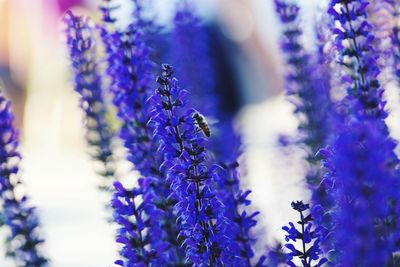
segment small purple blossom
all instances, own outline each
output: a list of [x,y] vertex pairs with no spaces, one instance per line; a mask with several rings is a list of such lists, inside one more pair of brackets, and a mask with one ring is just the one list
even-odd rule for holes
[[[239,164],[237,161],[241,152],[240,148],[234,148],[234,145],[231,149],[230,161],[226,160],[227,163],[220,163],[216,170],[221,174],[214,179],[218,186],[218,195],[225,206],[225,216],[233,222],[228,233],[231,239],[236,242],[237,250],[243,261],[240,265],[247,266],[252,266],[251,263],[254,256],[253,244],[256,242],[256,238],[251,234],[251,229],[256,226],[257,222],[256,218],[259,212],[255,211],[248,213],[248,210],[252,202],[249,197],[251,190],[242,190],[240,181]],[[263,257],[261,257],[257,266],[262,266]],[[239,137],[236,137],[238,143],[240,141]]]
[[[295,106],[295,113],[299,119],[298,135],[296,138],[296,143],[305,150],[308,167],[306,176],[306,180],[311,191],[311,196],[312,206],[320,207],[320,210],[329,210],[330,206],[330,196],[326,187],[321,168],[321,163],[318,151],[322,148],[329,144],[332,137],[332,122],[333,104],[330,98],[330,92],[331,88],[330,83],[330,71],[329,61],[324,51],[324,47],[327,37],[324,31],[324,25],[318,25],[315,27],[316,31],[316,40],[317,50],[315,54],[309,53],[303,46],[301,39],[303,33],[299,25],[299,15],[300,9],[296,1],[276,0],[275,3],[276,10],[284,27],[281,42],[281,48],[285,55],[286,67],[286,92],[291,101]],[[317,216],[316,224],[320,226],[324,224]],[[325,239],[321,239],[323,249]]]

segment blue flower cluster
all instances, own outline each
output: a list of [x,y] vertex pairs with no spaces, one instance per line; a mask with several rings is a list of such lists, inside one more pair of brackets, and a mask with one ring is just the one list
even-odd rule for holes
[[154,161],[156,156],[150,151],[154,150],[154,146],[151,142],[152,129],[147,124],[149,117],[149,108],[145,102],[152,91],[152,64],[150,57],[150,50],[143,41],[144,34],[139,26],[140,22],[140,18],[135,22],[130,24],[126,30],[122,31],[115,30],[111,31],[106,29],[107,18],[104,14],[105,25],[101,28],[102,38],[106,48],[108,65],[107,69],[107,73],[111,79],[111,83],[109,87],[113,97],[113,102],[117,110],[117,115],[121,122],[120,138],[124,141],[124,145],[128,150],[128,160],[135,164],[135,168],[139,170],[144,175],[158,174]]
[[[284,246],[290,251],[287,258],[287,263],[290,267],[294,267],[298,266],[295,263],[296,258],[300,260],[303,267],[318,267],[322,265],[327,262],[327,259],[322,257],[321,256],[322,251],[319,246],[321,235],[320,236],[321,227],[314,227],[313,222],[312,224],[313,219],[311,213],[307,214],[306,213],[309,209],[309,205],[305,204],[301,201],[297,201],[291,203],[292,208],[298,212],[300,216],[300,220],[296,223],[300,225],[300,230],[297,229],[295,225],[290,221],[289,226],[284,226],[282,229],[287,232],[285,239],[288,243]],[[296,246],[288,241],[296,242],[300,240],[301,244],[300,248],[296,248]]]
[[[180,78],[180,84],[190,91],[189,105],[200,111],[208,118],[217,118],[221,121],[214,125],[210,133],[212,137],[205,145],[209,153],[218,160],[220,166],[217,169],[220,174],[220,179],[217,178],[218,196],[225,205],[225,216],[235,222],[230,232],[231,236],[239,245],[240,252],[247,260],[249,265],[254,253],[252,246],[255,240],[250,235],[250,229],[257,223],[254,219],[258,212],[248,213],[243,209],[251,203],[248,199],[249,191],[241,192],[238,165],[237,160],[241,153],[241,139],[232,127],[232,122],[222,109],[215,91],[216,80],[214,59],[210,56],[210,42],[208,38],[206,28],[200,24],[200,20],[195,14],[193,6],[186,2],[178,6],[174,19],[174,29],[172,33],[172,60],[176,66],[175,71]],[[260,258],[260,265],[264,258]]]
[[160,168],[166,168],[167,176],[171,184],[172,192],[172,198],[177,200],[176,208],[178,216],[178,223],[180,227],[180,234],[184,239],[184,244],[187,257],[195,266],[201,266],[204,262],[208,265],[221,265],[229,255],[228,251],[223,254],[223,248],[228,248],[226,237],[222,234],[228,223],[222,215],[223,205],[216,197],[216,193],[212,184],[211,174],[205,164],[206,156],[204,146],[205,139],[201,135],[192,115],[196,111],[185,109],[185,97],[186,91],[179,88],[176,80],[172,78],[173,71],[169,65],[163,65],[163,75],[157,79],[160,86],[150,100],[154,108],[152,112],[152,121],[156,126],[154,134],[159,137],[160,141],[159,151],[163,152],[165,160]]
[[19,177],[19,170],[18,163],[21,157],[18,151],[18,134],[13,125],[13,116],[10,109],[10,102],[0,93],[0,200],[2,211],[2,219],[4,224],[8,229],[8,234],[6,242],[7,256],[12,257],[17,266],[34,267],[47,266],[48,261],[41,251],[41,247],[44,240],[41,236],[39,219],[36,213],[36,209],[29,202],[29,198],[25,195],[18,194],[16,189],[21,186],[21,181]]
[[357,100],[353,107],[352,113],[358,113],[358,116],[385,118],[387,115],[384,109],[384,103],[381,99],[383,91],[378,80],[378,76],[380,73],[377,63],[378,55],[371,43],[375,38],[371,32],[372,28],[371,24],[367,21],[367,11],[368,1],[338,1],[331,1],[328,12],[337,25],[332,31],[335,38],[335,44],[339,52],[338,59],[339,63],[345,67],[349,73],[342,78],[343,81],[349,83],[348,94]]

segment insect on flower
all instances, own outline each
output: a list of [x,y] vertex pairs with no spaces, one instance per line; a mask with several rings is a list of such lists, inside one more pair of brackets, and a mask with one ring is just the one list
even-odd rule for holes
[[192,115],[193,120],[194,118],[195,123],[199,129],[199,131],[201,131],[203,132],[205,136],[209,137],[211,136],[211,132],[209,126],[205,117],[197,111],[195,111]]

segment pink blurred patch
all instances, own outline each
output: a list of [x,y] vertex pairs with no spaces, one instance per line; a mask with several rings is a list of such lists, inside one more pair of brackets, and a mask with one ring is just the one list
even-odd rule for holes
[[75,6],[83,6],[84,4],[84,0],[58,0],[56,1],[59,9],[59,12],[62,13],[71,8]]

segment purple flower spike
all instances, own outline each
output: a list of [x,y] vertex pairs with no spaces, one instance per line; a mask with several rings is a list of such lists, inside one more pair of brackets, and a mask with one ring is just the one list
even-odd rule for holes
[[324,157],[323,165],[326,171],[322,182],[326,185],[326,191],[330,198],[330,208],[326,209],[316,206],[315,211],[316,220],[325,222],[322,241],[330,251],[330,260],[335,264],[343,266],[386,266],[391,261],[395,251],[399,233],[398,221],[399,215],[399,182],[400,174],[398,170],[399,161],[394,151],[396,144],[389,136],[389,132],[384,120],[388,114],[384,109],[386,102],[382,99],[383,89],[377,79],[380,71],[377,61],[378,54],[372,45],[374,38],[368,18],[367,6],[370,2],[362,0],[356,1],[331,0],[329,7],[329,13],[336,26],[332,31],[338,53],[337,57],[339,62],[347,72],[347,80],[352,83],[348,88],[348,95],[338,102],[335,117],[336,128],[335,133],[335,139],[329,148],[322,150]]
[[[286,65],[285,89],[289,99],[295,106],[295,115],[297,115],[299,122],[298,133],[294,140],[295,143],[305,150],[307,154],[306,159],[309,165],[306,179],[312,192],[316,191],[320,182],[320,165],[319,161],[315,156],[318,150],[327,144],[331,134],[331,124],[330,113],[332,104],[330,98],[330,79],[329,70],[326,65],[322,47],[318,47],[318,52],[315,57],[306,51],[301,42],[301,38],[303,33],[299,25],[299,15],[300,9],[295,1],[287,0],[275,0],[275,5],[276,11],[281,21],[283,29],[281,40],[281,48],[285,59]],[[320,33],[317,37],[319,43],[323,37]]]
[[349,95],[356,98],[357,102],[353,107],[353,112],[358,114],[358,116],[364,116],[368,118],[374,117],[379,118],[385,118],[388,114],[384,111],[385,103],[381,100],[382,89],[377,78],[380,73],[379,67],[377,63],[378,55],[372,45],[372,43],[375,38],[372,32],[372,27],[367,19],[367,7],[369,2],[365,0],[352,0],[348,1],[340,0],[331,0],[328,12],[333,20],[338,22],[332,32],[334,36],[336,45],[338,49],[338,62],[347,69],[351,78],[351,84],[348,88]]
[[172,192],[170,197],[177,200],[175,207],[178,215],[179,236],[183,238],[187,261],[191,262],[195,266],[248,266],[242,258],[238,257],[236,241],[229,238],[229,228],[234,224],[224,213],[225,207],[218,195],[215,182],[220,178],[212,177],[219,174],[210,172],[206,147],[207,138],[194,119],[197,111],[185,107],[187,101],[185,91],[179,88],[177,80],[173,76],[172,66],[162,65],[162,74],[157,80],[159,86],[153,96],[149,100],[153,107],[152,120],[156,127],[154,133],[159,140],[159,151],[164,154],[164,162],[161,167],[166,170],[171,186]]
[[72,12],[68,11],[65,16],[64,21],[67,27],[66,29],[67,43],[69,47],[70,57],[75,82],[74,88],[80,97],[80,106],[85,115],[86,135],[86,140],[90,147],[93,160],[100,163],[101,169],[97,170],[98,174],[104,178],[100,186],[103,191],[108,192],[112,189],[112,183],[115,178],[115,163],[113,157],[112,147],[113,137],[106,120],[107,109],[102,88],[102,83],[101,76],[98,69],[96,55],[96,45],[93,36],[94,29],[88,25],[88,18],[75,16]]

